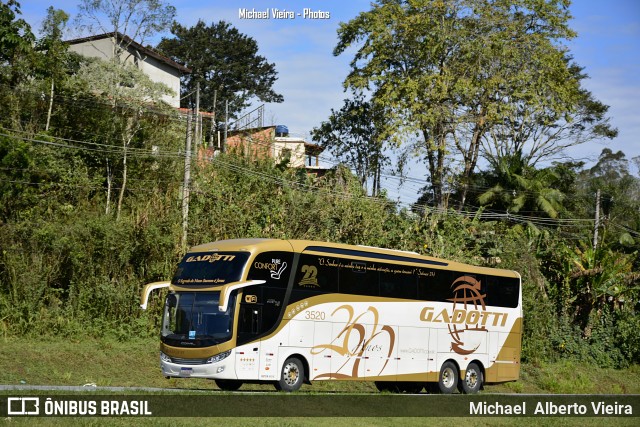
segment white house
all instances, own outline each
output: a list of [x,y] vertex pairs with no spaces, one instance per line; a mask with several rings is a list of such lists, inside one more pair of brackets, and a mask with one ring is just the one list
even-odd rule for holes
[[150,48],[143,46],[127,36],[116,32],[80,38],[67,41],[70,50],[86,57],[93,57],[107,60],[112,59],[117,52],[123,60],[134,64],[142,71],[149,76],[152,81],[166,84],[172,90],[173,94],[164,96],[164,100],[170,105],[177,108],[180,106],[180,75],[192,73],[190,69],[162,55]]

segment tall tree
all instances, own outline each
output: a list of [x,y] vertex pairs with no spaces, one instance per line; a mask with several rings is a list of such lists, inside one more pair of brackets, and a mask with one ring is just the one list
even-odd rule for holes
[[0,3],[0,65],[12,64],[18,54],[29,49],[30,43],[34,41],[34,36],[28,23],[23,19],[17,17],[21,14],[20,3],[14,0]]
[[339,40],[333,54],[340,55],[353,45],[358,47],[344,86],[373,90],[373,102],[384,106],[388,111],[387,135],[394,135],[398,143],[410,141],[409,148],[425,157],[434,201],[439,205],[444,205],[447,167],[453,157],[462,158],[461,203],[465,200],[469,179],[476,167],[482,144],[494,127],[500,125],[517,111],[551,111],[545,118],[553,120],[548,126],[565,119],[580,103],[579,73],[571,72],[561,41],[573,38],[574,33],[568,26],[568,0],[520,0],[516,1],[446,0],[436,2],[428,0],[379,0],[373,4],[372,9],[341,25],[338,31]]
[[[241,33],[224,20],[208,26],[202,21],[198,21],[196,25],[190,28],[174,23],[171,30],[173,38],[163,38],[157,48],[168,56],[192,69],[192,74],[183,76],[182,91],[184,106],[195,107],[195,97],[183,97],[195,91],[198,82],[200,86],[200,109],[215,112],[215,118],[224,117],[225,103],[229,102],[229,114],[233,116],[248,106],[254,97],[263,102],[283,102],[283,97],[271,89],[277,78],[275,64],[268,62],[266,58],[258,54],[258,44],[254,39]],[[214,97],[216,104],[214,111]]]
[[62,79],[66,78],[67,73],[66,64],[69,58],[68,45],[62,41],[69,15],[66,12],[49,7],[47,11],[47,16],[42,25],[42,31],[43,37],[37,42],[37,50],[42,51],[41,73],[45,79],[50,80],[49,97],[48,109],[45,130],[48,132],[52,114],[56,81],[59,85]]
[[[129,55],[128,46],[134,41],[141,44],[149,37],[168,28],[176,14],[175,7],[160,0],[81,0],[76,21],[79,30],[91,33],[113,33],[113,50],[109,64],[92,64],[84,69],[84,77],[90,80],[98,79],[95,90],[103,92],[110,101],[115,115],[124,119],[124,123],[113,122],[113,132],[118,132],[123,147],[122,164],[122,180],[117,209],[117,216],[119,219],[127,180],[127,162],[129,145],[138,131],[141,111],[138,104],[131,108],[131,104],[161,102],[156,96],[159,92],[168,93],[167,86],[154,84],[146,75],[127,63]],[[108,190],[107,195],[107,213],[109,212],[110,196],[110,171],[107,167]],[[97,75],[104,72],[102,79]],[[127,88],[133,89],[129,94]]]
[[329,119],[321,123],[320,127],[312,129],[312,139],[331,151],[333,155],[355,170],[362,186],[366,189],[368,180],[372,178],[372,195],[377,196],[380,190],[381,167],[389,161],[383,152],[383,144],[378,131],[382,118],[381,111],[365,100],[363,94],[356,94],[353,99],[345,99],[343,107],[338,111],[332,109]]
[[558,73],[552,73],[545,76],[544,84],[538,88],[538,99],[524,100],[509,94],[512,107],[506,110],[502,120],[490,129],[483,143],[484,155],[490,162],[503,157],[507,157],[516,152],[521,153],[524,160],[528,165],[535,166],[537,162],[564,159],[566,148],[597,139],[611,139],[617,136],[618,131],[610,125],[610,119],[606,116],[609,107],[596,99],[592,93],[580,86],[588,76],[583,73],[583,68],[572,62],[572,57],[564,54],[555,58],[565,65],[557,69]]
[[[128,169],[129,149],[136,136],[143,129],[145,110],[151,105],[155,105],[156,108],[161,109],[163,105],[162,97],[167,94],[170,90],[166,85],[152,81],[148,76],[132,64],[121,64],[111,61],[94,60],[81,67],[77,75],[78,86],[83,88],[84,92],[92,94],[111,104],[113,113],[113,117],[110,124],[114,139],[119,140],[122,146],[122,175],[116,213],[118,219],[120,217],[128,176]],[[109,213],[111,189],[111,180],[109,167],[107,164],[107,205],[106,212]],[[115,85],[113,78],[117,74],[119,84]]]
[[579,175],[580,191],[585,209],[578,215],[594,217],[595,195],[598,189],[601,193],[600,207],[601,211],[602,243],[621,251],[632,252],[640,249],[640,180],[632,175],[629,170],[629,162],[625,155],[622,151],[615,152],[608,148],[604,148],[601,153],[597,163],[589,169],[585,170]]
[[176,8],[160,0],[81,0],[78,7],[79,11],[76,20],[76,24],[79,29],[93,35],[115,32],[125,35],[142,44],[150,37],[169,28],[176,14]]
[[[75,19],[75,24],[80,31],[87,32],[91,35],[113,33],[112,51],[110,56],[112,60],[118,63],[124,62],[130,58],[131,54],[128,48],[134,41],[142,44],[151,36],[168,29],[173,21],[176,11],[175,7],[167,4],[160,0],[81,0],[78,7],[79,11]],[[114,67],[114,82],[119,82],[118,73],[119,69]]]
[[23,19],[18,17],[21,13],[20,4],[14,0],[10,0],[6,2],[0,2],[0,83],[12,86],[28,78],[32,70],[32,66],[33,45],[35,38],[28,23]]

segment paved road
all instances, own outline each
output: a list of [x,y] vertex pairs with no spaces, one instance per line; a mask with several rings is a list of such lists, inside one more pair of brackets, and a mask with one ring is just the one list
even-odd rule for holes
[[101,386],[99,387],[94,384],[88,384],[81,386],[72,386],[26,385],[0,385],[0,390],[5,390],[9,391],[14,390],[28,390],[35,391],[39,390],[44,391],[71,391],[75,392],[82,391],[90,392],[95,391],[130,392],[134,391],[153,392],[217,392],[218,390],[187,389],[165,388],[139,387],[113,387]]

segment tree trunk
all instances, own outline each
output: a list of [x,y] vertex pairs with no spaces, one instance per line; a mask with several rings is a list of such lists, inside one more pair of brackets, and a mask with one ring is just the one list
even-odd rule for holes
[[128,144],[125,138],[123,138],[123,163],[122,182],[119,194],[117,209],[116,220],[119,220],[120,218],[121,211],[124,194],[127,182],[127,148]]
[[127,181],[127,161],[128,147],[130,143],[133,138],[134,132],[133,128],[134,124],[134,119],[130,117],[127,119],[127,123],[125,133],[122,137],[123,143],[123,162],[122,183],[119,194],[117,210],[116,220],[119,220],[121,212],[122,204],[126,187]]
[[480,141],[484,133],[484,118],[481,117],[478,122],[476,122],[473,134],[469,146],[467,150],[463,150],[463,147],[458,146],[459,151],[463,154],[464,162],[464,171],[462,177],[462,184],[460,201],[458,209],[460,211],[464,208],[469,188],[471,177],[477,164],[480,146]]
[[50,97],[48,111],[46,124],[45,128],[45,132],[49,130],[51,116],[52,114],[53,101],[54,93],[54,82],[53,77],[51,81]]
[[432,189],[433,193],[434,203],[436,207],[446,209],[446,201],[443,196],[444,182],[444,163],[446,152],[446,136],[442,126],[438,126],[431,137],[426,129],[422,131],[425,141],[425,145],[427,152],[427,158]]
[[105,214],[109,216],[110,210],[110,202],[112,187],[112,176],[108,161],[107,159],[107,164],[106,168],[107,172],[107,192],[106,203]]

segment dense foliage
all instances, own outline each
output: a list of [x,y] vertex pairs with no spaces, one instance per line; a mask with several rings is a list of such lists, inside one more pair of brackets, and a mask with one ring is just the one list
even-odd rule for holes
[[[395,248],[476,264],[515,269],[523,275],[525,330],[523,345],[525,360],[540,361],[567,358],[617,367],[640,362],[640,260],[640,193],[639,178],[631,174],[624,154],[604,150],[597,165],[589,169],[580,164],[558,164],[546,169],[518,166],[517,162],[479,175],[469,193],[484,197],[493,214],[486,209],[440,210],[424,205],[409,211],[384,196],[367,197],[358,178],[349,169],[338,167],[319,179],[269,163],[223,153],[209,161],[193,161],[188,237],[189,245],[226,238],[257,237],[312,239]],[[141,287],[146,283],[169,278],[182,253],[181,185],[183,181],[185,118],[157,103],[152,107],[118,101],[93,89],[91,65],[70,57],[59,63],[63,72],[39,73],[43,53],[32,49],[31,34],[16,17],[16,3],[0,8],[0,22],[11,22],[5,29],[13,35],[1,39],[0,88],[0,231],[0,333],[5,335],[114,336],[121,338],[156,335],[161,302],[156,295],[147,313],[138,308]],[[602,189],[599,237],[593,246],[594,221],[594,189]],[[511,182],[518,189],[508,197],[497,187]],[[119,193],[119,209],[108,207]],[[504,212],[518,205],[520,216]],[[51,78],[56,78],[56,91],[49,91]]]
[[183,106],[192,108],[196,105],[194,93],[199,85],[200,91],[200,110],[214,113],[219,122],[223,122],[226,113],[233,117],[249,106],[251,100],[256,98],[264,102],[283,102],[283,97],[272,89],[277,77],[276,65],[268,62],[266,58],[258,54],[258,44],[254,39],[243,34],[227,22],[221,21],[207,25],[200,19],[193,27],[187,28],[175,22],[171,29],[173,38],[163,38],[157,48],[168,56],[192,69],[192,73],[182,76],[182,90],[181,97]]
[[569,0],[524,0],[502,1],[467,0],[379,0],[372,2],[371,8],[339,27],[335,55],[348,54],[355,49],[350,72],[344,82],[345,87],[370,92],[373,105],[385,112],[384,126],[379,129],[382,136],[425,160],[430,185],[427,192],[431,203],[444,207],[448,204],[447,186],[452,179],[458,181],[456,197],[462,206],[467,200],[467,191],[481,156],[496,165],[506,156],[517,156],[528,165],[555,158],[567,147],[597,138],[611,138],[618,134],[606,118],[607,108],[581,85],[586,76],[568,53],[566,42],[576,36],[569,24]]

